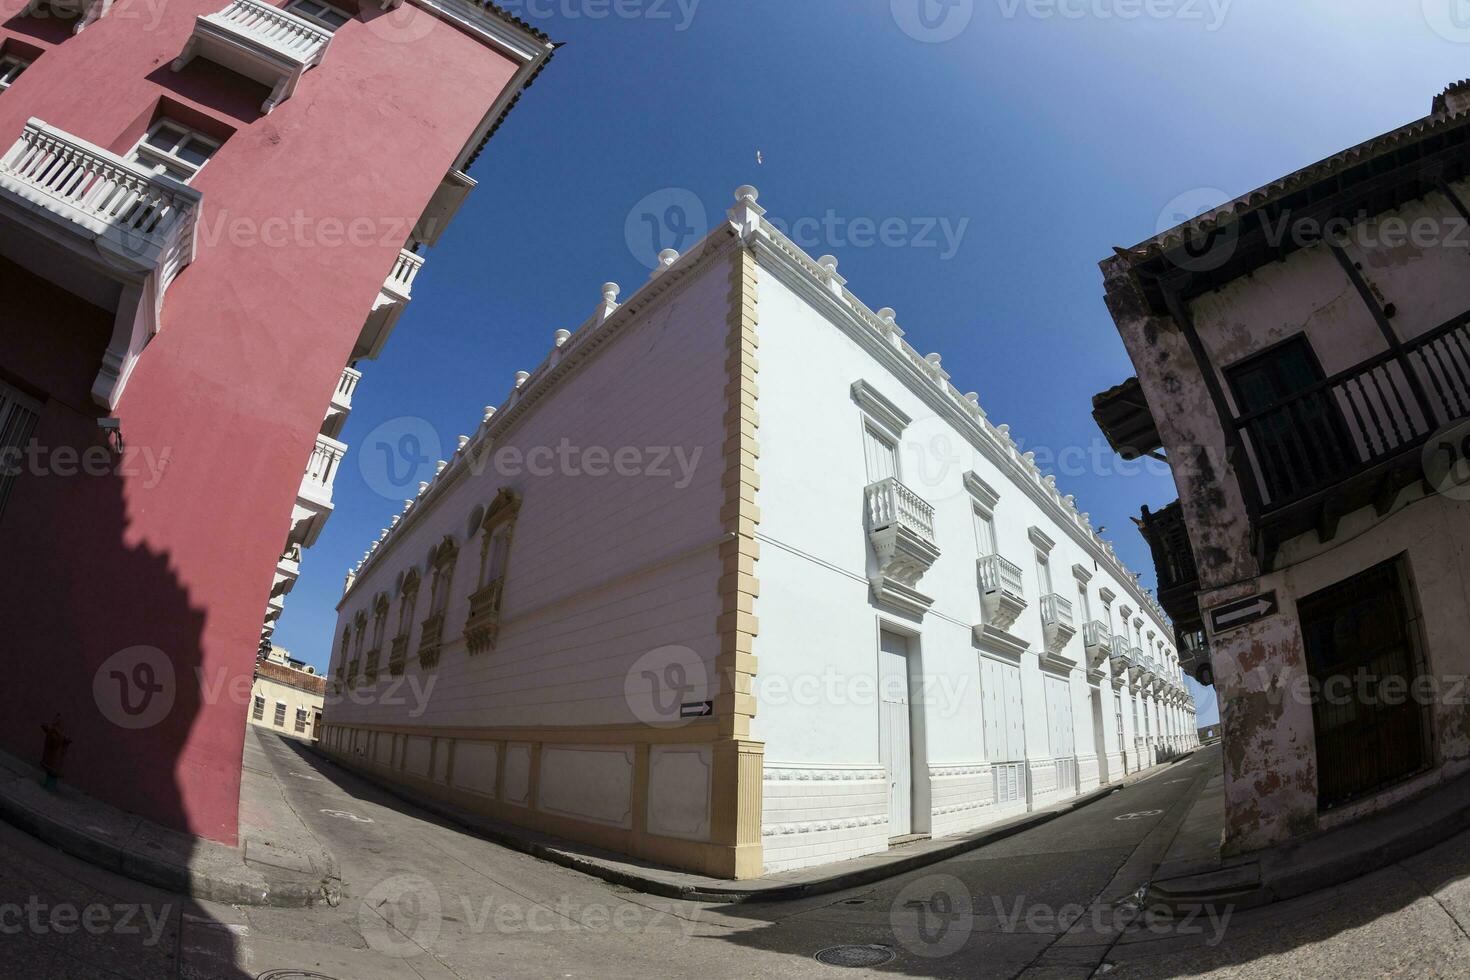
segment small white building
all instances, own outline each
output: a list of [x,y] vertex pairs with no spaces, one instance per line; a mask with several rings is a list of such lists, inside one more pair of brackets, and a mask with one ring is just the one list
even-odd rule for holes
[[547,359],[514,386],[382,534],[347,580],[334,647],[324,746],[342,760],[425,794],[516,823],[707,874],[746,877],[873,853],[911,836],[962,832],[1084,792],[1196,745],[1193,705],[1184,688],[1169,623],[1087,519],[940,366],[905,343],[892,310],[872,311],[847,290],[831,256],[813,260],[765,221],[754,188],[742,187],[727,220],[682,257],[667,251],[648,282],[624,302],[610,283],[592,317],[575,331],[558,331]]

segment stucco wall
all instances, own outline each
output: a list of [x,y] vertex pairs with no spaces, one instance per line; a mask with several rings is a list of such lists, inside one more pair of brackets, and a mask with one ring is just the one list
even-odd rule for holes
[[[35,556],[0,573],[7,601],[0,618],[17,657],[11,690],[28,693],[4,699],[0,735],[14,752],[33,756],[36,726],[60,710],[74,736],[67,775],[81,788],[139,814],[225,842],[234,842],[245,700],[200,696],[200,676],[217,692],[250,676],[274,565],[284,544],[292,503],[331,392],[410,226],[515,69],[510,60],[410,6],[394,16],[429,26],[427,32],[392,28],[373,4],[334,35],[325,63],[307,72],[294,96],[265,117],[258,114],[265,89],[199,60],[177,75],[168,68],[189,37],[196,16],[221,9],[221,0],[186,0],[162,5],[122,5],[75,37],[56,20],[13,18],[0,25],[0,40],[21,39],[44,52],[0,100],[0,147],[8,147],[31,116],[113,151],[128,150],[166,98],[177,112],[231,135],[193,183],[204,195],[197,260],[169,288],[162,327],[138,363],[115,414],[128,444],[170,458],[161,480],[147,470],[88,487],[85,480],[48,480],[45,495],[19,492],[0,525],[0,552]],[[92,695],[93,674],[110,655],[138,644],[161,650],[177,679],[177,700],[165,721],[142,730],[120,730],[100,715]],[[28,343],[70,348],[96,331],[86,315],[73,326],[35,330],[8,298],[0,322]],[[70,377],[58,385],[40,375],[24,378],[83,419],[101,416]],[[342,245],[343,229],[365,219],[376,231],[364,246]],[[58,633],[30,611],[51,608],[76,619],[76,626]],[[97,443],[96,428],[83,426],[59,437],[80,448]],[[84,537],[52,536],[68,525],[87,532]],[[279,248],[261,243],[266,230],[281,235]]]
[[[980,657],[1010,655],[977,647],[972,628],[984,621],[976,570],[978,550],[965,474],[972,471],[1001,493],[994,515],[1000,553],[1023,569],[1028,607],[1010,631],[1030,645],[1020,658],[1025,714],[1025,758],[1038,807],[1058,798],[1038,651],[1044,643],[1031,527],[1039,527],[1056,542],[1050,558],[1054,591],[1072,601],[1079,628],[1065,650],[1078,665],[1066,673],[1083,791],[1099,783],[1098,755],[1115,758],[1113,779],[1122,764],[1110,699],[1104,699],[1104,745],[1096,746],[1090,698],[1100,696],[1087,679],[1074,564],[1084,568],[1094,618],[1104,618],[1099,589],[1115,592],[1112,632],[1122,632],[1120,607],[1142,604],[1062,526],[899,376],[846,335],[804,297],[763,266],[761,282],[761,539],[757,698],[753,735],[766,743],[765,865],[772,871],[847,857],[887,847],[888,800],[876,692],[879,632],[884,626],[917,636],[909,646],[926,702],[914,712],[914,739],[926,747],[915,759],[916,831],[943,835],[979,826],[1016,812],[993,805],[992,776],[982,733]],[[850,390],[858,379],[867,382],[912,418],[900,446],[900,479],[933,506],[939,557],[916,587],[935,601],[922,619],[874,603],[868,577],[876,565],[864,522],[864,414]],[[1151,617],[1146,629],[1172,640],[1172,633]],[[921,700],[920,688],[911,681],[911,697]]]

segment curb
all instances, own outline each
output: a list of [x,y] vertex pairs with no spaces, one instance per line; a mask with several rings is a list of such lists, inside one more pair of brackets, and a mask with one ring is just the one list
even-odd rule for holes
[[[233,879],[170,862],[125,846],[126,842],[106,840],[40,814],[4,791],[0,791],[0,819],[70,856],[132,880],[176,894],[224,904],[292,908],[309,907],[323,902],[335,906],[340,899],[340,871],[332,855],[326,855],[329,871],[321,881],[271,880],[250,868],[253,879]],[[216,847],[226,852],[233,849],[201,840],[200,847]]]
[[[1149,900],[1175,914],[1213,905],[1229,905],[1239,910],[1254,909],[1297,898],[1349,882],[1428,850],[1463,832],[1470,823],[1470,802],[1466,802],[1422,822],[1406,824],[1402,831],[1390,836],[1368,836],[1352,850],[1341,851],[1328,860],[1293,868],[1284,862],[1298,848],[1325,835],[1281,848],[1241,855],[1232,863],[1215,870],[1150,883]],[[1351,832],[1359,824],[1350,824],[1326,834]],[[1378,815],[1393,814],[1388,809]]]
[[[1061,804],[1018,817],[1009,822],[955,838],[951,843],[880,864],[805,882],[754,888],[736,881],[726,885],[680,884],[641,874],[566,849],[548,840],[540,840],[507,831],[506,826],[438,801],[414,797],[410,791],[375,774],[353,768],[313,745],[309,748],[324,761],[387,792],[394,797],[500,845],[640,892],[664,898],[736,904],[758,901],[781,902],[821,895],[874,883],[972,851],[1036,827],[1073,812],[1141,780],[1106,785]],[[1188,753],[1175,760],[1155,766],[1148,775],[1156,775],[1193,755]],[[609,854],[609,859],[621,863],[631,860],[625,856]]]

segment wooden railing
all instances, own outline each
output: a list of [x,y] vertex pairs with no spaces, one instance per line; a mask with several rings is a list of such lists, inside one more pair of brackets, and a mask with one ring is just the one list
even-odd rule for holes
[[1470,415],[1470,315],[1466,315],[1422,336],[1322,380],[1285,399],[1234,419],[1249,451],[1264,511],[1279,509],[1333,486],[1347,477],[1407,453],[1416,452],[1433,432]]

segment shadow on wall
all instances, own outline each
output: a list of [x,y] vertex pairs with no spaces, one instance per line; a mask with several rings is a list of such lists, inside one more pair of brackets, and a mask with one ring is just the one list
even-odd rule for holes
[[[201,685],[202,637],[206,616],[179,581],[168,557],[129,540],[128,492],[148,483],[151,447],[131,447],[119,455],[96,420],[104,414],[89,398],[90,385],[111,328],[111,316],[1,260],[0,377],[13,384],[35,383],[39,415],[0,515],[0,632],[6,646],[5,683],[0,686],[0,744],[24,762],[40,764],[44,740],[42,726],[57,720],[69,741],[60,770],[63,784],[170,828],[206,832],[233,844],[235,827],[193,828],[186,786],[215,795],[228,789],[229,773],[200,778],[221,746],[195,727],[206,697],[229,697],[231,692]],[[192,764],[186,753],[192,744],[202,753]]]

